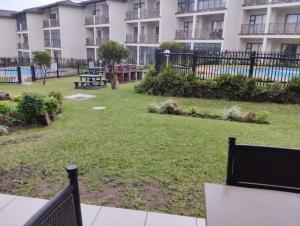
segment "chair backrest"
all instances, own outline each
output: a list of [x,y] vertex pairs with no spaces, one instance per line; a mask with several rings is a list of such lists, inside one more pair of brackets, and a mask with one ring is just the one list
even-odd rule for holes
[[47,226],[51,225],[60,226],[82,226],[82,217],[81,213],[79,192],[78,181],[78,169],[75,165],[71,165],[67,167],[68,176],[70,180],[70,184],[65,188],[58,193],[50,200],[34,215],[27,222],[24,226]]
[[292,149],[271,147],[248,145],[236,145],[236,138],[229,138],[228,168],[227,169],[227,185],[247,187],[276,190],[300,193],[300,150]]

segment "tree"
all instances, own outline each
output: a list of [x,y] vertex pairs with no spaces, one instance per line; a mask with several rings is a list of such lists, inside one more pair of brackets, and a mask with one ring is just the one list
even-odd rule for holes
[[41,69],[43,71],[44,75],[43,85],[45,85],[46,81],[47,71],[48,67],[50,67],[51,63],[51,56],[48,52],[44,51],[36,51],[32,53],[33,59],[34,64],[38,65]]
[[167,42],[162,42],[160,45],[160,49],[163,50],[178,51],[182,49],[182,48],[181,44],[174,41],[171,41]]
[[107,41],[100,47],[99,52],[99,58],[102,59],[109,72],[109,77],[111,84],[112,89],[116,89],[117,87],[117,78],[114,72],[114,68],[116,63],[121,63],[122,60],[127,58],[129,55],[129,50],[127,49],[122,45],[117,42],[113,41]]

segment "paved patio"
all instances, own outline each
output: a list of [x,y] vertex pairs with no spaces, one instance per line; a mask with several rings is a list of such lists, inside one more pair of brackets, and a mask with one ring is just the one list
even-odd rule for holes
[[[205,226],[205,220],[200,218],[188,217],[158,213],[143,211],[139,211],[123,209],[82,204],[82,214],[84,226],[160,226]],[[44,199],[31,198],[12,195],[0,194],[0,226],[21,226],[39,209],[48,201]]]

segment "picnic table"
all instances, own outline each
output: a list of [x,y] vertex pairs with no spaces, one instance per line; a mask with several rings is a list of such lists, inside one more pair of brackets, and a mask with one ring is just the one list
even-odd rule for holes
[[74,82],[75,86],[76,89],[80,88],[89,89],[94,89],[104,87],[107,85],[107,80],[103,79],[102,80],[103,74],[81,74],[80,76],[79,74],[80,81]]

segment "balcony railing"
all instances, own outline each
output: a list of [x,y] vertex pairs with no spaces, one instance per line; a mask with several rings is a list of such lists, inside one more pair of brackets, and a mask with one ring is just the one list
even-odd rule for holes
[[188,30],[176,30],[175,37],[176,40],[185,40],[192,39],[192,30],[190,29]]
[[195,39],[202,39],[215,40],[222,39],[223,37],[223,29],[199,29],[195,30]]
[[300,23],[270,23],[269,28],[269,34],[280,35],[299,35],[300,33]]
[[264,5],[269,3],[269,0],[244,0],[244,6],[251,6],[260,5]]
[[102,46],[104,42],[108,41],[110,39],[107,37],[103,38],[97,38],[96,41],[96,46]]
[[109,17],[108,15],[105,15],[101,16],[94,16],[86,17],[85,20],[85,25],[92,25],[107,24],[109,23]]
[[104,42],[109,40],[109,38],[96,38],[96,40],[93,39],[95,38],[87,38],[86,41],[86,46],[94,46],[98,47],[102,45]]
[[28,30],[27,25],[27,23],[25,24],[26,23],[17,25],[17,30],[18,32],[27,31]]
[[274,4],[279,3],[287,3],[296,2],[300,2],[300,0],[272,0],[273,5]]
[[152,44],[156,44],[159,43],[159,35],[157,34],[144,34],[140,35],[140,43]]
[[43,26],[44,28],[55,27],[59,27],[60,25],[59,19],[47,19],[49,20],[44,20],[43,22]]
[[193,12],[194,10],[194,3],[189,3],[191,4],[179,5],[178,4],[177,12],[178,14],[182,13],[186,13]]
[[26,42],[20,43],[22,42],[18,42],[18,49],[22,49],[27,50],[29,49],[29,44]]
[[153,9],[146,9],[130,10],[126,12],[126,20],[146,19],[154,18],[158,18],[160,15],[160,9],[156,8],[151,8]]
[[242,24],[241,27],[241,33],[239,34],[244,35],[260,35],[265,33],[265,24]]
[[44,47],[53,48],[61,48],[61,43],[60,39],[51,39],[53,40],[48,39],[44,39]]
[[198,1],[197,10],[198,11],[202,12],[209,11],[221,10],[226,8],[226,1],[224,0],[210,0],[206,1]]
[[133,34],[127,34],[126,37],[126,42],[129,43],[137,43],[138,41],[138,36]]

